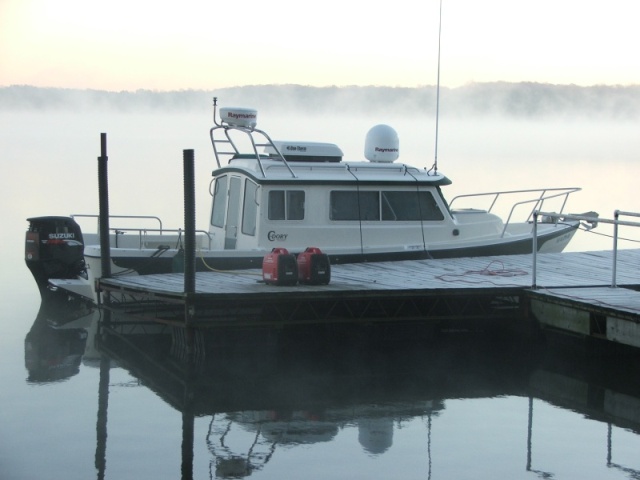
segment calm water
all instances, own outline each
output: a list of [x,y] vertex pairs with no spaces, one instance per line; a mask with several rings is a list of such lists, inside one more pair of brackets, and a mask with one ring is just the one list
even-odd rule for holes
[[[205,355],[191,368],[182,358],[180,336],[170,330],[123,327],[117,334],[95,336],[100,314],[43,302],[22,260],[27,216],[94,212],[97,208],[96,167],[100,131],[109,132],[111,212],[161,215],[177,226],[181,215],[181,151],[194,147],[205,192],[211,168],[206,113],[161,118],[156,115],[0,114],[2,214],[6,248],[0,282],[0,479],[175,478],[192,469],[194,478],[351,478],[464,479],[493,478],[640,479],[640,390],[638,357],[621,353],[589,355],[578,345],[559,340],[536,346],[481,335],[451,334],[423,338],[375,328],[202,333],[198,338]],[[516,125],[492,120],[478,124],[462,123],[444,137],[440,168],[452,178],[457,192],[547,186],[584,186],[571,211],[597,210],[609,217],[615,208],[639,211],[635,192],[640,148],[636,125],[578,122]],[[360,155],[360,147],[334,126],[311,136],[321,120],[311,118],[297,131],[298,138],[338,142],[350,156]],[[412,121],[396,125],[408,156],[419,159],[421,150],[431,148]],[[571,250],[610,248],[610,238],[579,233]],[[357,119],[349,124],[355,135],[384,119]],[[283,133],[275,138],[291,137],[283,119],[273,125]],[[206,207],[197,216],[207,218]]]

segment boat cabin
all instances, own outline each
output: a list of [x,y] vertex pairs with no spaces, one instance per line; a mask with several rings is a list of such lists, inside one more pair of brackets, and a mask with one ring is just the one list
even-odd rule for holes
[[[435,228],[442,233],[436,235],[438,241],[457,236],[457,229],[439,187],[452,183],[444,176],[395,162],[398,157],[398,136],[391,127],[380,125],[372,128],[365,141],[365,161],[345,162],[340,148],[334,144],[286,141],[273,141],[263,132],[255,128],[256,111],[242,109],[221,109],[221,124],[211,129],[211,139],[219,168],[214,170],[210,192],[213,198],[210,222],[213,249],[269,251],[278,246],[296,253],[310,246],[316,246],[330,253],[373,252],[425,249],[428,242],[426,232]],[[238,132],[247,136],[249,153],[242,152],[232,135]],[[238,115],[243,115],[251,121],[238,121]],[[219,159],[228,156],[226,166]]]

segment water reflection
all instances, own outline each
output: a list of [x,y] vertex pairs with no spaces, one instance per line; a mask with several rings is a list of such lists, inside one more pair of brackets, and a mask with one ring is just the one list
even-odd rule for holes
[[323,410],[278,411],[268,410],[235,412],[212,415],[207,438],[207,446],[215,462],[215,473],[217,478],[237,478],[247,476],[255,470],[261,470],[275,453],[277,447],[292,447],[325,442],[331,442],[346,425],[355,426],[358,432],[357,440],[364,451],[370,455],[382,455],[392,446],[394,431],[404,420],[418,417],[429,418],[445,407],[442,401],[420,400],[416,399],[412,402],[408,401],[393,403],[388,405],[358,404],[341,407],[328,407]]
[[318,338],[318,330],[298,329],[291,332],[268,330],[232,329],[189,332],[185,330],[131,323],[121,317],[113,320],[97,343],[98,349],[124,367],[182,414],[183,426],[183,476],[190,479],[194,417],[211,416],[205,443],[211,455],[210,475],[217,478],[242,478],[265,467],[279,449],[329,442],[347,425],[357,427],[360,446],[368,455],[382,455],[391,447],[395,428],[405,420],[435,415],[444,408],[444,401],[437,397],[437,389],[450,385],[457,392],[456,380],[450,374],[436,374],[413,344],[402,343],[402,349],[385,347],[386,332],[343,328],[321,332],[325,336]]
[[78,326],[75,322],[90,315],[93,310],[87,304],[78,302],[65,296],[51,295],[43,300],[36,318],[25,339],[25,366],[28,372],[28,381],[36,383],[63,381],[77,374],[86,348],[87,334],[86,324]]
[[[515,397],[529,398],[527,425],[526,452],[523,441],[522,470],[544,479],[555,477],[535,455],[537,406],[542,401],[568,409],[608,425],[606,466],[638,479],[640,474],[633,466],[616,464],[611,425],[640,433],[640,389],[636,383],[639,367],[636,353],[628,349],[611,356],[607,349],[564,338],[547,340],[544,347],[528,338],[518,339],[493,332],[447,334],[419,328],[414,324],[399,326],[329,326],[325,328],[188,330],[108,315],[73,302],[45,299],[24,345],[30,381],[56,381],[76,374],[82,361],[99,368],[95,466],[98,479],[105,478],[107,463],[110,372],[114,365],[123,368],[182,416],[182,439],[182,478],[193,478],[195,418],[209,417],[206,438],[210,478],[244,478],[258,471],[266,471],[279,452],[334,442],[341,431],[348,428],[358,430],[353,440],[364,455],[376,457],[388,456],[404,425],[418,418],[425,427],[421,437],[429,468],[422,478],[432,478],[432,426],[445,411],[449,400]],[[626,370],[616,368],[624,358]]]

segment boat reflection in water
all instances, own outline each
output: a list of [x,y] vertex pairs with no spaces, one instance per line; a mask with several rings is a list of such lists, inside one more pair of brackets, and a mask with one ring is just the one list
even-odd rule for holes
[[[193,331],[166,327],[152,335],[131,333],[132,329],[149,327],[127,323],[122,317],[114,320],[95,346],[126,369],[183,415],[183,446],[192,445],[183,452],[183,472],[190,478],[194,417],[211,416],[206,439],[208,450],[211,454],[210,473],[218,478],[241,478],[264,468],[280,448],[289,448],[332,441],[345,426],[357,426],[360,445],[368,455],[381,455],[391,447],[395,428],[400,422],[418,417],[428,418],[445,408],[437,390],[450,383],[455,392],[458,388],[450,374],[425,367],[427,359],[418,358],[419,352],[403,346],[401,355],[397,345],[408,338],[393,339],[394,346],[388,347],[389,333],[366,327],[343,327],[283,330],[267,329],[218,329]],[[190,337],[193,355],[189,355]]]
[[28,381],[33,383],[63,381],[77,374],[87,347],[88,328],[91,324],[92,316],[95,309],[87,303],[75,299],[45,291],[39,311],[35,320],[25,339],[25,366],[28,372]]
[[399,423],[406,419],[436,415],[444,406],[442,401],[422,401],[414,400],[414,402],[392,404],[383,406],[369,405],[355,405],[312,411],[247,411],[212,415],[207,438],[207,445],[213,457],[216,476],[220,478],[237,478],[249,475],[252,471],[262,469],[275,453],[277,447],[287,448],[325,442],[331,442],[345,426],[356,426],[358,430],[358,441],[365,452],[370,455],[379,455],[384,453],[392,446],[394,430]]
[[[620,466],[612,460],[611,425],[640,434],[640,390],[634,380],[640,372],[626,370],[631,380],[611,375],[612,365],[620,360],[619,354],[611,361],[605,352],[583,344],[573,345],[569,356],[567,344],[552,349],[555,338],[541,343],[493,332],[425,331],[416,324],[363,326],[341,325],[275,329],[217,329],[193,331],[113,316],[79,305],[43,306],[25,343],[27,359],[34,350],[44,351],[46,345],[60,345],[68,335],[67,349],[52,348],[77,371],[79,351],[85,346],[85,361],[100,367],[96,457],[97,476],[102,479],[106,468],[107,420],[110,369],[117,364],[182,415],[182,478],[202,477],[193,473],[195,418],[210,417],[205,446],[209,453],[209,477],[242,478],[260,470],[269,471],[269,462],[278,456],[308,446],[333,442],[342,430],[357,428],[358,447],[366,456],[386,456],[403,426],[417,419],[424,425],[421,450],[428,459],[428,469],[421,478],[431,478],[432,427],[446,410],[448,401],[508,397],[529,398],[529,413],[522,411],[522,424],[528,424],[528,437],[522,441],[522,470],[547,479],[555,474],[536,468],[535,447],[535,399],[575,411],[609,426],[606,465],[638,478],[639,472],[631,466]],[[79,320],[85,322],[84,328],[77,328]],[[74,369],[64,370],[70,376]]]

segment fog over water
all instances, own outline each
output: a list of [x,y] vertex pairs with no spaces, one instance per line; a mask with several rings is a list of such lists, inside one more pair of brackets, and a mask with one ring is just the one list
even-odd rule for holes
[[[194,90],[166,91],[139,90],[135,91],[113,91],[48,88],[14,85],[0,89],[0,108],[14,110],[113,110],[127,112],[150,110],[166,112],[200,110],[204,100],[216,96],[229,105],[250,105],[261,110],[275,108],[279,110],[317,114],[336,113],[342,115],[357,113],[373,114],[390,110],[411,114],[435,115],[438,97],[436,86],[428,85],[414,88],[402,87],[353,86],[347,87],[315,87],[299,85],[257,85],[218,89],[214,91]],[[628,120],[640,119],[640,85],[598,85],[587,87],[572,85],[558,85],[528,82],[513,83],[505,82],[471,83],[460,87],[440,89],[441,116],[464,117],[471,115],[501,115],[517,118],[541,118],[552,116],[571,118],[583,117]]]
[[[427,87],[421,89],[343,88],[315,89],[307,87],[244,87],[213,92],[109,92],[11,87],[0,89],[4,169],[11,165],[11,174],[4,175],[7,198],[20,198],[21,216],[97,212],[97,168],[95,160],[99,153],[99,134],[108,133],[109,176],[111,212],[115,214],[151,214],[161,216],[170,227],[182,224],[182,150],[195,149],[197,180],[197,219],[199,228],[205,228],[210,207],[207,191],[215,161],[207,133],[212,123],[211,96],[219,96],[219,105],[258,108],[258,126],[276,139],[332,142],[341,146],[347,160],[363,160],[364,138],[369,128],[381,122],[393,126],[400,136],[400,162],[430,169],[435,158],[435,89]],[[531,84],[481,84],[453,90],[443,95],[439,122],[438,169],[454,182],[444,190],[448,198],[464,193],[549,187],[580,187],[584,189],[570,198],[566,210],[573,213],[596,211],[605,218],[612,218],[614,210],[640,211],[635,195],[640,149],[640,89],[633,87],[578,87]],[[569,248],[575,250],[610,248],[612,242],[579,234]],[[600,232],[605,233],[608,227],[601,225]]]

